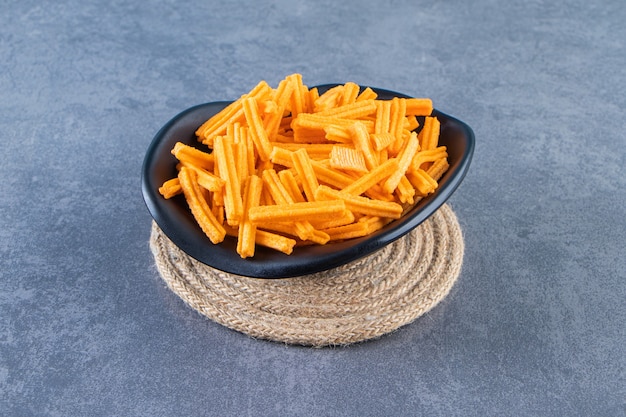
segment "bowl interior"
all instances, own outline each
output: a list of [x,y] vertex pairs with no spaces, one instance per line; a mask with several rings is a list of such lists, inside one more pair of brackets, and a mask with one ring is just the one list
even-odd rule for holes
[[[190,256],[205,264],[228,273],[257,278],[284,278],[306,275],[337,267],[370,254],[406,234],[424,221],[446,201],[459,185],[468,170],[474,147],[474,136],[470,127],[459,120],[436,110],[432,112],[440,121],[441,127],[439,144],[447,147],[450,167],[440,180],[438,191],[423,199],[400,219],[394,221],[382,229],[366,237],[321,245],[296,247],[290,256],[273,250],[257,246],[254,258],[241,259],[236,252],[236,238],[228,237],[218,245],[213,245],[197,225],[183,197],[179,196],[166,200],[157,191],[163,182],[175,176],[177,160],[170,152],[177,141],[206,150],[196,139],[195,131],[205,121],[231,102],[222,101],[197,105],[182,112],[169,121],[155,136],[147,151],[142,170],[142,192],[149,211],[157,224],[171,241]],[[373,88],[378,94],[379,99],[408,96],[383,89]],[[321,92],[335,85],[318,86]]]

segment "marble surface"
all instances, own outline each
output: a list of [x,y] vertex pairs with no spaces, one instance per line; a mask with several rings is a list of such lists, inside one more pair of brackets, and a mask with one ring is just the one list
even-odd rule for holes
[[[626,182],[624,177],[626,116],[626,3],[620,0],[588,1],[354,1],[184,2],[62,1],[51,3],[11,0],[0,3],[0,146],[0,416],[146,415],[381,416],[433,415],[452,416],[626,416],[626,282]],[[140,170],[144,154],[156,130],[182,109],[207,101],[235,99],[263,78],[273,85],[291,72],[301,72],[307,85],[350,81],[433,98],[436,107],[471,124],[478,140],[470,173],[450,201],[463,228],[466,248],[462,274],[449,296],[426,316],[378,340],[342,348],[314,349],[254,340],[203,318],[170,292],[158,275],[148,245],[151,220],[140,193]]]

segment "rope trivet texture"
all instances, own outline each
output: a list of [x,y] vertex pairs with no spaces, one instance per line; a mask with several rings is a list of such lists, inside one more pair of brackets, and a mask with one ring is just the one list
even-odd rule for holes
[[464,245],[462,234],[456,216],[448,205],[444,204],[430,218],[408,234],[373,254],[337,268],[296,278],[262,279],[239,276],[214,269],[191,258],[171,242],[153,222],[150,244],[158,270],[169,288],[194,309],[215,322],[253,337],[292,344],[314,346],[345,345],[379,337],[413,321],[437,305],[449,292],[459,275],[463,261]]

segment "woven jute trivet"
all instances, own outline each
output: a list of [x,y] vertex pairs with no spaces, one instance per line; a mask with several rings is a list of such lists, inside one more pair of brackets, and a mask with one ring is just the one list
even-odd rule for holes
[[275,279],[257,279],[226,273],[202,264],[187,255],[170,241],[153,222],[150,244],[158,270],[169,288],[194,309],[215,322],[253,337],[292,344],[314,346],[345,345],[379,337],[413,321],[437,305],[449,292],[460,273],[464,250],[462,234],[456,216],[448,205],[444,205],[425,222],[408,234],[373,254],[335,269],[295,278]]

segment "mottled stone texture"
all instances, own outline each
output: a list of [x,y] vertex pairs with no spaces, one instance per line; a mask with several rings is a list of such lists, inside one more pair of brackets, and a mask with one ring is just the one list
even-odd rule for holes
[[[626,182],[624,177],[626,116],[626,1],[608,1],[333,1],[69,1],[49,2],[8,0],[0,4],[0,330],[0,416],[338,415],[371,416],[443,415],[448,416],[625,416]],[[450,201],[463,227],[466,247],[462,276],[450,295],[427,316],[379,340],[345,348],[313,350],[254,340],[207,320],[184,305],[159,279],[148,246],[151,219],[140,194],[140,171],[144,153],[157,129],[178,112],[197,103],[236,98],[263,78],[272,85],[291,72],[301,72],[307,85],[350,81],[433,98],[436,107],[469,123],[474,129],[478,143],[470,173]]]

